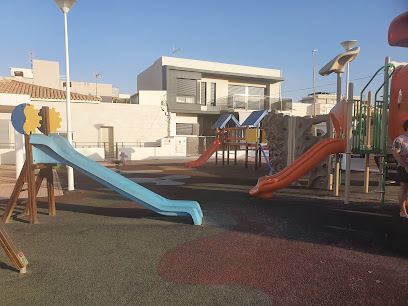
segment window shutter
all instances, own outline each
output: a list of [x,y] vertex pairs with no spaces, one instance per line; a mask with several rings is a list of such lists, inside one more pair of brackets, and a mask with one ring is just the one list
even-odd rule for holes
[[193,124],[187,123],[176,123],[176,135],[193,135]]
[[197,82],[196,80],[179,78],[177,80],[177,96],[191,96],[195,97],[196,95],[196,86]]

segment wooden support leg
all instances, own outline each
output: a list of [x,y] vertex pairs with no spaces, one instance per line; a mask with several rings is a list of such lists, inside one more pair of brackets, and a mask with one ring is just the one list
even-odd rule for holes
[[230,147],[231,146],[227,145],[227,165],[229,165],[230,157]]
[[55,202],[54,186],[53,181],[53,172],[52,167],[47,167],[49,168],[45,169],[46,173],[47,181],[48,204],[48,213],[50,216],[54,216],[56,215]]
[[37,196],[43,181],[43,180],[45,176],[44,172],[42,171],[44,170],[40,170],[40,171],[35,181],[35,195]]
[[5,210],[2,217],[2,221],[5,223],[9,222],[12,213],[17,203],[18,198],[21,191],[26,180],[27,168],[27,163],[24,163],[24,164],[16,183]]
[[246,143],[245,154],[245,168],[248,168],[248,156],[249,152],[248,143]]
[[[42,184],[43,180],[45,176],[44,171],[45,170],[41,169],[35,181],[35,197],[37,197],[39,190]],[[28,216],[30,215],[29,200],[27,200],[26,206],[23,214],[24,216]]]
[[226,165],[225,164],[225,146],[223,143],[222,148],[222,166]]
[[33,224],[37,224],[37,207],[35,189],[35,178],[33,166],[33,163],[32,148],[30,144],[30,139],[29,135],[25,135],[26,157],[27,169],[26,173],[28,189],[28,203],[30,219],[30,223]]
[[14,266],[18,271],[19,269],[21,274],[26,272],[26,266],[28,262],[22,252],[18,252],[12,241],[9,236],[2,224],[1,220],[0,222],[0,244],[3,248],[5,252]]
[[256,144],[255,155],[255,170],[259,169],[258,168],[258,144]]

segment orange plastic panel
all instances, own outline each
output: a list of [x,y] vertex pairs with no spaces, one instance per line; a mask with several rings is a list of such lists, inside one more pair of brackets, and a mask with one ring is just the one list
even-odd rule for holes
[[408,47],[408,12],[406,12],[398,16],[391,22],[388,33],[388,42],[390,46]]

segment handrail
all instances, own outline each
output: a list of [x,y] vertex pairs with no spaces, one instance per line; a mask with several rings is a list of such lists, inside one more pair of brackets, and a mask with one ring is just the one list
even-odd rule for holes
[[[386,79],[380,87],[376,92],[374,99],[374,118],[377,120],[378,115],[382,113],[382,110],[379,110],[379,105],[377,105],[377,94],[384,86],[389,80],[395,71],[395,66],[391,63],[390,63],[383,66],[377,70],[366,85],[361,92],[360,96],[360,100],[354,101],[358,103],[357,108],[359,108],[358,123],[358,139],[355,141],[353,141],[354,147],[361,145],[362,131],[363,117],[362,113],[363,107],[363,94],[364,92],[370,84],[380,71],[385,69],[387,75]],[[378,124],[382,124],[379,122],[373,126],[374,131],[373,132],[374,135],[377,135],[379,131],[378,128]],[[373,147],[377,147],[379,139],[373,138]],[[390,67],[394,68],[391,74],[388,73]],[[356,108],[353,114],[356,115]]]

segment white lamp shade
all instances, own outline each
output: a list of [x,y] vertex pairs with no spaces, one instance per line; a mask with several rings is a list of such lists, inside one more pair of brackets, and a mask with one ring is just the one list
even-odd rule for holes
[[77,1],[78,0],[54,0],[54,1],[58,6],[64,13],[68,13],[70,9],[74,6]]
[[357,42],[357,40],[348,40],[350,41],[345,41],[340,44],[344,47],[345,50],[349,50],[353,48]]

